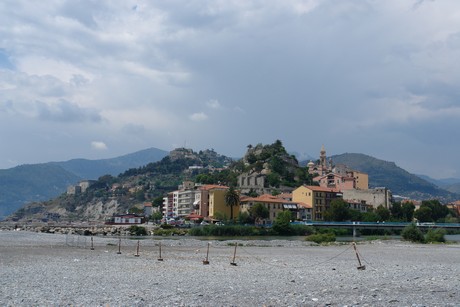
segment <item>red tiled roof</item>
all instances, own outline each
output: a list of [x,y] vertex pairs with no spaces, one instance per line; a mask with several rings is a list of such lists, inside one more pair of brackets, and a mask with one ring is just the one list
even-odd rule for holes
[[301,202],[296,202],[298,205],[307,209],[312,209],[312,205],[310,204],[305,203]]
[[263,195],[256,197],[244,197],[240,198],[240,202],[255,202],[274,203],[293,203],[295,202],[284,200],[286,199],[279,198],[279,197],[268,194],[263,194]]
[[204,185],[198,188],[201,190],[205,190],[218,189],[228,189],[228,187],[227,186],[219,185]]
[[329,188],[322,187],[318,186],[309,186],[305,185],[302,187],[305,187],[313,191],[320,192],[332,192],[339,193],[340,191],[340,190]]

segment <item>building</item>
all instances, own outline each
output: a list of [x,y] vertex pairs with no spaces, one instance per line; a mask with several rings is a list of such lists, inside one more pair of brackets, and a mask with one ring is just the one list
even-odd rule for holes
[[268,209],[269,215],[267,219],[269,223],[273,222],[279,214],[284,211],[288,210],[292,212],[294,218],[301,219],[306,215],[305,209],[307,209],[307,206],[302,206],[295,202],[291,201],[275,196],[268,194],[264,194],[257,197],[242,197],[240,203],[240,212],[245,212],[249,213],[250,210],[255,204],[259,203],[263,205]]
[[82,193],[85,193],[88,188],[92,185],[98,181],[94,180],[83,180],[78,183],[78,184],[73,186],[69,186],[67,189],[67,194],[70,195],[78,195]]
[[299,202],[305,204],[305,206],[311,207],[311,216],[312,220],[320,221],[324,219],[324,213],[330,206],[331,201],[337,198],[341,198],[342,194],[339,190],[315,186],[310,186],[304,185],[294,190],[292,194],[293,196],[292,198],[293,202]]
[[332,168],[333,168],[332,164],[332,160],[328,161],[327,162],[326,151],[324,145],[322,145],[320,152],[320,158],[317,164],[311,161],[307,164],[308,172],[313,175],[316,174],[320,176],[326,175],[328,173],[332,172]]
[[68,186],[67,189],[67,195],[77,195],[81,194],[81,187],[78,185],[75,186],[71,185],[73,186]]
[[177,191],[177,204],[175,208],[174,207],[174,212],[176,217],[185,217],[194,212],[194,207],[195,195],[199,192],[193,188],[191,189],[181,190]]
[[121,225],[142,224],[146,222],[144,216],[140,216],[133,214],[125,214],[121,215],[115,215],[110,218],[106,220],[105,224],[116,225],[114,224]]
[[240,205],[238,205],[231,207],[226,205],[225,199],[225,195],[228,189],[227,187],[223,188],[224,187],[216,187],[208,190],[209,196],[208,208],[209,212],[208,219],[220,219],[221,217],[232,218],[230,217],[236,218],[238,214]]
[[237,180],[238,184],[238,188],[242,194],[247,194],[251,192],[254,192],[258,194],[265,194],[270,192],[270,189],[266,185],[266,175],[259,173],[253,173],[251,174],[245,173],[238,176]]
[[346,177],[350,177],[354,179],[354,189],[362,189],[364,190],[369,188],[369,178],[368,174],[358,171],[350,169],[349,167],[343,164],[339,164],[335,165],[332,172]]
[[453,211],[457,217],[460,217],[460,200],[458,200],[456,201],[451,203],[446,206]]
[[355,200],[348,200],[344,199],[348,206],[348,208],[364,213],[371,211],[373,207],[371,206],[373,205],[366,204],[366,202],[365,201]]
[[162,212],[164,217],[170,218],[174,217],[174,198],[177,202],[177,196],[176,194],[176,199],[174,196],[174,192],[169,192],[166,197],[163,198],[163,205]]
[[372,206],[373,208],[377,208],[380,204],[389,210],[393,201],[392,194],[390,190],[386,188],[375,188],[373,189],[360,190],[356,189],[348,190],[343,190],[343,198],[347,200],[351,200],[364,201],[368,205]]
[[78,183],[78,184],[81,188],[81,191],[82,193],[87,192],[85,191],[95,183],[98,181],[94,180],[83,180]]
[[340,190],[344,190],[355,189],[356,187],[356,183],[355,178],[352,177],[347,175],[342,175],[334,173],[328,173],[328,174],[315,177],[313,180],[316,182],[318,182],[321,187]]
[[144,215],[145,216],[147,217],[152,215],[153,213],[153,208],[152,203],[148,202],[145,202],[144,205],[143,209]]
[[222,190],[227,191],[228,187],[227,186],[215,185],[205,185],[198,187],[198,193],[195,194],[195,199],[193,203],[194,207],[194,210],[195,214],[205,217],[209,217],[210,216],[209,207],[210,198],[210,194],[214,193],[214,191]]

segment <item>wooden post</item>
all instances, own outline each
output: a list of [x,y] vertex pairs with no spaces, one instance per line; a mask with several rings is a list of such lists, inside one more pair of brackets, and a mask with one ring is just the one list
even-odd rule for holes
[[235,263],[236,251],[238,244],[237,242],[235,245],[235,246],[233,258],[233,260],[230,264],[234,266],[238,265]]
[[158,261],[163,261],[163,259],[161,255],[161,242],[159,242],[159,256]]
[[138,239],[137,247],[137,251],[135,255],[137,257],[141,256],[139,254],[140,242]]
[[93,237],[92,235],[91,238],[91,248],[89,249],[94,250]]
[[119,237],[118,247],[118,251],[117,254],[121,254],[121,237]]
[[206,265],[210,264],[209,263],[208,259],[209,251],[210,244],[208,241],[207,250],[206,258],[207,259],[203,260],[203,264]]
[[361,263],[359,255],[356,247],[356,243],[354,242],[352,243],[357,257],[359,265],[357,268],[359,270],[364,270],[366,269],[365,265],[361,265],[363,264]]

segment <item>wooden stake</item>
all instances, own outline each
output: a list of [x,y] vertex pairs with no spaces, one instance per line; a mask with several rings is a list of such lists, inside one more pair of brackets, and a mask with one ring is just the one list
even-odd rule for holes
[[236,262],[235,264],[236,251],[238,244],[237,242],[235,245],[235,246],[233,258],[233,260],[230,264],[234,266],[237,266]]
[[161,255],[161,242],[159,242],[159,256],[158,261],[163,261],[163,259]]
[[119,237],[118,247],[118,251],[117,254],[121,254],[121,237]]
[[210,244],[208,241],[207,250],[206,258],[207,259],[203,260],[203,264],[206,265],[210,264],[209,263],[208,259],[209,251]]
[[356,247],[356,243],[354,242],[352,243],[357,257],[359,265],[357,268],[359,270],[365,270],[366,268],[366,266],[361,263],[359,255]]
[[91,235],[91,248],[89,249],[94,250],[93,238]]
[[140,255],[139,254],[140,242],[138,239],[137,250],[137,251],[135,255],[133,256],[139,257]]

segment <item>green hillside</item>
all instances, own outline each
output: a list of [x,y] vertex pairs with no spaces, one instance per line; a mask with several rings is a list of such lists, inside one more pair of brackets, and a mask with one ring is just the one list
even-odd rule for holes
[[66,170],[84,179],[96,179],[103,175],[109,174],[110,175],[115,176],[131,168],[134,168],[145,165],[149,163],[158,161],[169,154],[166,151],[155,148],[150,148],[114,158],[108,159],[93,160],[81,159],[74,159],[63,162],[51,162],[61,166]]
[[154,148],[150,148],[115,158],[96,160],[78,159],[62,162],[52,162],[41,164],[24,165],[4,170],[0,170],[0,221],[21,207],[26,203],[42,201],[53,198],[65,192],[69,185],[73,185],[83,179],[95,179],[107,174],[115,176],[131,168],[136,168],[159,160],[168,155],[168,152]]
[[58,195],[66,190],[67,186],[73,184],[81,179],[81,178],[57,165],[47,164],[37,164],[33,165],[24,165],[5,170],[0,170],[0,220],[15,211],[28,202],[35,201],[41,201],[49,199]]
[[431,183],[417,176],[410,173],[399,167],[393,162],[384,161],[364,154],[354,153],[344,153],[346,154],[336,155],[331,157],[334,164],[344,164],[355,170],[369,174],[369,187],[386,187],[390,189],[394,195],[399,195],[417,199],[428,199],[434,197],[449,201],[454,200],[460,197],[457,195],[442,189]]

